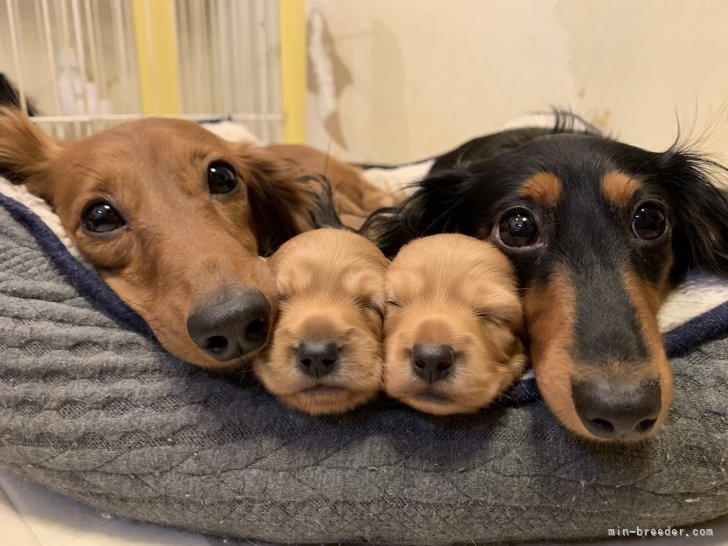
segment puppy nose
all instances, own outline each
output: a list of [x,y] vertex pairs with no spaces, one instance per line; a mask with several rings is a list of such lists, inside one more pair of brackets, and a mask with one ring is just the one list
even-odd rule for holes
[[661,410],[661,388],[658,380],[622,382],[596,381],[576,382],[572,383],[572,396],[577,413],[587,429],[596,436],[607,439],[626,439],[637,440],[647,437],[654,427]]
[[332,372],[336,366],[339,358],[339,350],[337,344],[331,341],[302,341],[299,346],[296,355],[297,362],[300,368],[305,374],[316,378],[320,378]]
[[418,344],[414,345],[411,358],[412,366],[414,373],[428,383],[432,383],[446,377],[450,372],[453,366],[455,358],[454,351],[450,345],[442,344]]
[[240,357],[262,346],[267,338],[270,314],[270,306],[264,295],[258,290],[239,291],[221,303],[204,305],[188,318],[187,325],[189,334],[197,345],[215,359],[225,361]]

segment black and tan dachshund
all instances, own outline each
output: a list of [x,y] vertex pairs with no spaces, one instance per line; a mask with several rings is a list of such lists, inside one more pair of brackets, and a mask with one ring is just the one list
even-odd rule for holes
[[475,140],[441,158],[408,199],[399,206],[374,212],[362,229],[390,257],[412,238],[443,232],[457,232],[493,242],[515,264],[523,292],[532,361],[541,394],[560,422],[579,436],[597,440],[640,440],[654,435],[667,417],[672,398],[672,371],[661,341],[656,315],[665,296],[690,268],[700,267],[719,274],[728,274],[728,201],[714,183],[726,173],[722,166],[677,144],[663,152],[650,152],[606,137],[571,114],[557,113],[555,127],[512,129]]

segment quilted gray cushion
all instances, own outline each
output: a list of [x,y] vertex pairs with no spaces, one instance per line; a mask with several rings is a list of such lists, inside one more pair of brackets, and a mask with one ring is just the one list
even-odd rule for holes
[[[54,490],[114,514],[205,533],[280,542],[317,543],[325,542],[414,544],[606,537],[608,528],[681,526],[728,513],[728,339],[724,333],[675,360],[676,398],[670,420],[655,440],[640,446],[603,446],[586,444],[565,433],[538,399],[463,418],[430,418],[384,399],[357,412],[340,418],[314,419],[283,407],[246,378],[234,381],[210,376],[165,354],[135,320],[107,303],[108,294],[83,288],[91,274],[81,269],[62,272],[39,246],[42,235],[29,233],[22,215],[12,216],[0,206],[0,465]],[[721,326],[723,319],[713,317],[708,324]]]

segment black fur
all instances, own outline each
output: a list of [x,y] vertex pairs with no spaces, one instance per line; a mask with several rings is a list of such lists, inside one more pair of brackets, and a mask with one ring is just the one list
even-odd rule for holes
[[[19,93],[17,89],[3,73],[0,73],[0,106],[13,106],[17,108],[21,108],[21,103]],[[38,112],[34,105],[30,100],[26,98],[26,114],[29,116],[36,116]]]
[[[598,364],[611,361],[640,362],[647,358],[647,349],[624,282],[624,273],[630,273],[660,291],[683,276],[690,268],[701,267],[718,274],[728,274],[728,202],[713,180],[725,174],[724,168],[686,149],[675,146],[662,153],[651,152],[606,138],[591,128],[576,131],[560,114],[552,130],[527,128],[497,133],[450,153],[440,164],[444,167],[415,184],[416,192],[399,206],[374,212],[360,230],[392,258],[402,245],[414,238],[444,232],[456,232],[493,241],[515,264],[522,288],[543,288],[557,271],[567,275],[576,295],[572,355],[577,361]],[[544,238],[544,244],[521,248],[508,247],[492,235],[504,212],[516,206],[533,212]],[[666,212],[669,226],[666,235],[650,243],[633,236],[630,225],[637,205],[647,202],[661,203]],[[562,186],[562,195],[556,206],[542,206],[519,194],[522,184],[538,172],[556,175]],[[614,171],[643,180],[626,209],[607,201],[599,186],[603,176]]]
[[333,190],[330,182],[324,175],[311,175],[305,178],[311,188],[309,192],[314,206],[308,212],[311,224],[316,228],[335,228],[353,232],[357,231],[344,225],[336,210],[333,195]]
[[[687,149],[675,146],[662,153],[651,152],[621,143],[600,134],[593,128],[575,130],[572,114],[558,112],[553,129],[528,128],[505,131],[476,140],[448,153],[428,177],[414,184],[415,192],[399,206],[380,209],[371,214],[361,229],[362,233],[377,243],[387,256],[394,256],[402,245],[416,237],[445,232],[458,232],[487,239],[501,212],[518,201],[516,192],[528,177],[538,172],[551,172],[560,177],[566,186],[567,206],[575,207],[577,197],[587,212],[604,206],[598,191],[598,183],[602,175],[610,169],[645,178],[644,192],[665,203],[672,217],[672,250],[675,260],[671,275],[677,279],[691,267],[701,267],[718,274],[728,274],[728,201],[725,193],[717,188],[714,181],[725,177],[726,171],[723,167]],[[535,257],[506,251],[516,264],[524,282],[548,265],[541,260],[536,268]],[[603,255],[608,246],[620,246],[628,239],[622,232],[613,241],[595,240],[587,250],[589,254]],[[634,266],[645,276],[650,277],[650,265],[656,257],[647,252],[644,256],[633,255]],[[560,225],[571,223],[571,212],[562,210],[555,213]],[[600,230],[596,218],[589,213],[588,231]]]

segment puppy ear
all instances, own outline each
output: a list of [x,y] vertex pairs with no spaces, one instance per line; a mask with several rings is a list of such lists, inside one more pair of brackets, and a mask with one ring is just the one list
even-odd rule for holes
[[685,274],[691,267],[699,267],[718,274],[728,274],[728,193],[719,189],[711,180],[716,176],[726,176],[728,172],[725,168],[686,150],[672,150],[665,153],[662,158],[663,168],[659,180],[668,190],[676,222],[673,233],[673,250],[675,257],[674,275],[676,279]]
[[[61,149],[60,143],[43,132],[23,113],[16,108],[0,107],[0,175],[17,184],[25,183],[31,177],[42,172],[45,164],[50,159]],[[32,192],[37,193],[40,189],[31,188]]]
[[376,243],[385,255],[389,257],[395,256],[401,247],[412,239],[438,233],[457,232],[466,232],[466,227],[462,225],[466,216],[461,213],[467,188],[471,179],[469,172],[463,169],[440,172],[414,184],[415,192],[398,206],[378,209],[370,215],[360,229],[360,233]]
[[264,256],[270,255],[283,243],[296,235],[312,228],[311,211],[314,207],[314,200],[312,192],[296,165],[260,149],[242,146],[241,154],[252,177],[248,187],[248,196],[252,210],[253,228],[256,233],[259,253]]

